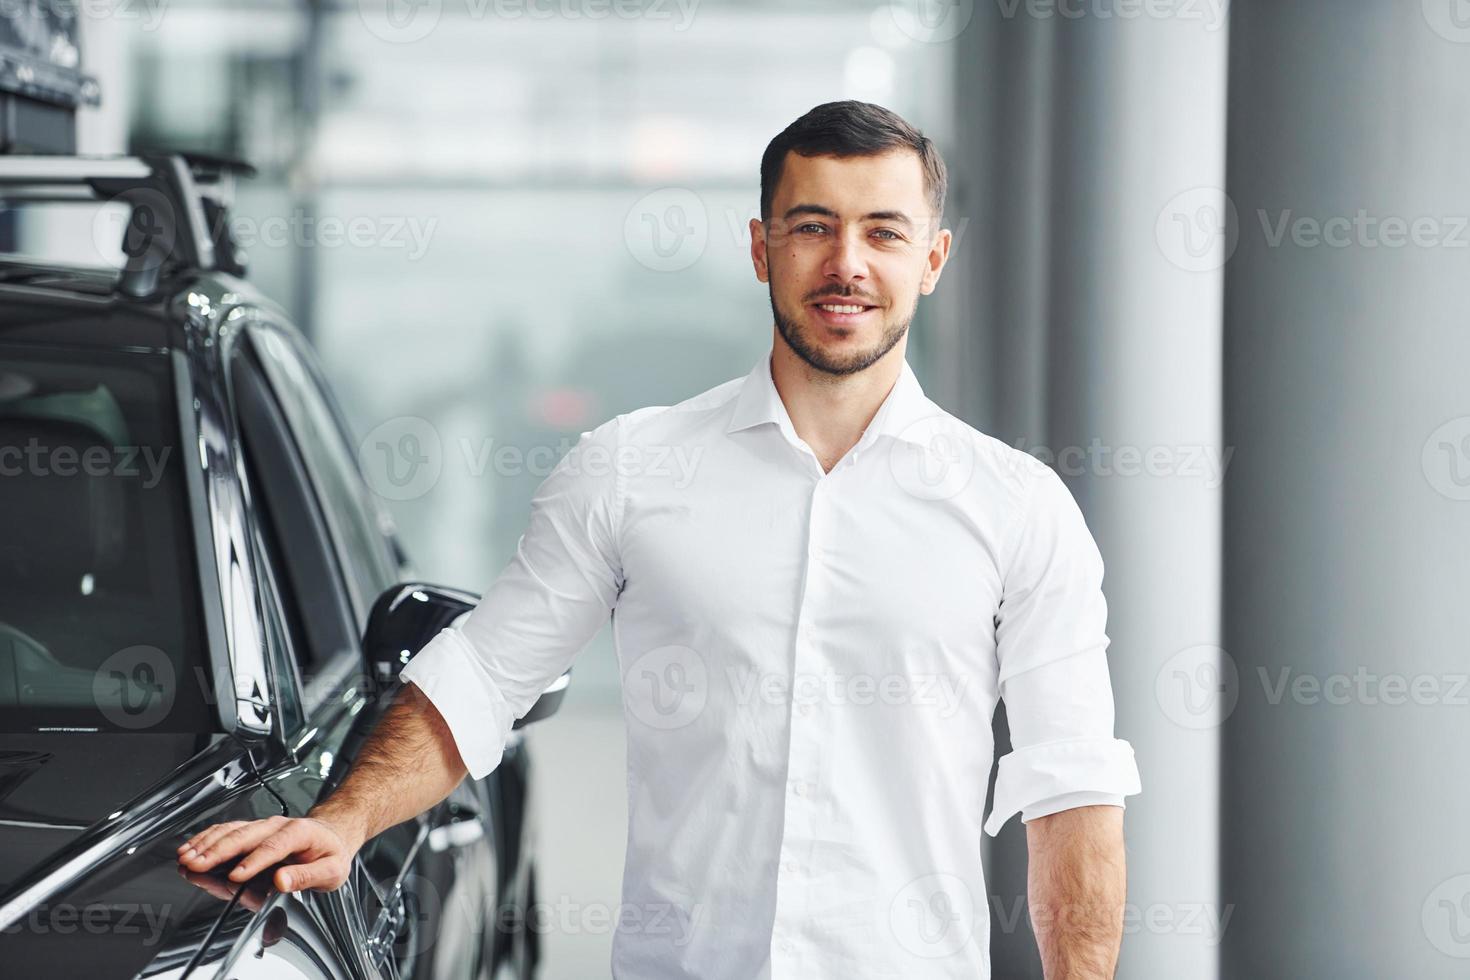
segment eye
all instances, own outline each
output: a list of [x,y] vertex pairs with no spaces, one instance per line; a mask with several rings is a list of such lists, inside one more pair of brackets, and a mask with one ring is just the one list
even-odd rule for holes
[[890,229],[877,229],[872,233],[877,236],[883,236],[881,240],[888,241],[903,241],[902,236]]
[[826,227],[820,223],[814,222],[808,222],[797,226],[794,230],[798,234],[813,233],[822,233],[826,231]]

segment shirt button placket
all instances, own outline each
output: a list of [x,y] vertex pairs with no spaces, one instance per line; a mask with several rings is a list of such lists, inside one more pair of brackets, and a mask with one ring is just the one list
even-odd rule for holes
[[[783,837],[778,867],[777,908],[773,938],[773,980],[799,976],[804,972],[794,933],[808,913],[805,904],[810,881],[810,843],[814,838],[814,816],[812,810],[822,763],[820,727],[824,713],[819,699],[821,666],[812,619],[813,607],[820,607],[824,588],[824,531],[829,517],[828,480],[818,479],[812,493],[808,532],[807,561],[797,622],[790,691],[788,774]],[[813,678],[817,683],[802,682],[803,677]]]

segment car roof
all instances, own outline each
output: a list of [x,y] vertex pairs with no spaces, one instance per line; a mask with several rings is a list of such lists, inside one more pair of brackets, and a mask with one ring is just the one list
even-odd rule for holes
[[218,356],[217,334],[225,312],[238,307],[258,309],[284,325],[290,324],[283,310],[251,284],[228,274],[193,272],[166,283],[153,298],[137,299],[113,290],[116,274],[110,270],[83,269],[0,260],[0,344],[14,344],[119,349],[178,350],[196,359]]

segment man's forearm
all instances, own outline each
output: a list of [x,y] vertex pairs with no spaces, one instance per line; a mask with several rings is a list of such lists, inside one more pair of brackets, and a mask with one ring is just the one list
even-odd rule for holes
[[467,773],[451,733],[437,709],[416,685],[407,682],[365,741],[345,780],[329,797],[312,808],[308,816],[329,822],[357,848],[380,832],[429,809],[449,795]]
[[1112,980],[1121,942],[1126,888],[1126,864],[1121,806],[1076,807],[1026,823],[1029,855],[1028,880],[1030,912],[1047,980]]

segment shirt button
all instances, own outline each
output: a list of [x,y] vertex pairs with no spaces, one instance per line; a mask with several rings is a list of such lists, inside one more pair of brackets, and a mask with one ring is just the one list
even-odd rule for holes
[[797,862],[788,860],[784,865],[786,872],[795,873],[798,869]]
[[796,781],[794,785],[794,791],[797,796],[806,796],[808,792],[808,784],[803,781]]
[[809,705],[804,704],[797,707],[797,711],[800,716],[808,716],[811,710]]
[[785,953],[791,953],[794,949],[792,942],[788,940],[780,940],[780,949]]

